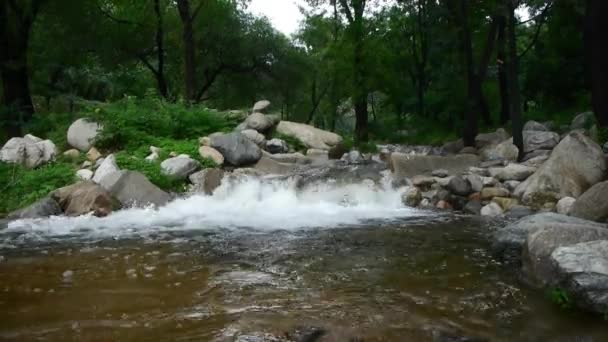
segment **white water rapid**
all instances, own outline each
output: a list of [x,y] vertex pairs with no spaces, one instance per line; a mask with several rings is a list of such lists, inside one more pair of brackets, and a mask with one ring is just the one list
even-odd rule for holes
[[307,228],[329,228],[362,224],[371,220],[387,220],[411,216],[425,216],[424,212],[402,206],[399,189],[392,189],[389,178],[380,186],[365,182],[359,184],[337,185],[329,181],[298,191],[294,180],[286,180],[262,181],[256,178],[245,178],[240,180],[224,181],[212,196],[197,195],[176,200],[158,209],[149,208],[145,209],[135,208],[118,211],[107,217],[99,218],[90,215],[78,217],[54,217],[43,219],[28,219],[11,222],[3,233],[21,233],[35,237],[74,235],[82,235],[94,237],[104,237],[138,235],[167,231],[248,228],[258,230],[293,230]]

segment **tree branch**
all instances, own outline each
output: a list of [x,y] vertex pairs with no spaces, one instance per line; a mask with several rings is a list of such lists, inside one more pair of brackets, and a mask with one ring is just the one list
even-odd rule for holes
[[132,25],[138,27],[143,27],[146,25],[139,23],[133,22],[128,20],[122,19],[115,17],[110,13],[106,11],[99,5],[98,6],[98,10],[105,16],[109,19],[117,23],[125,25]]
[[349,22],[350,23],[352,24],[354,22],[354,18],[346,0],[340,0],[340,4],[342,5],[343,10],[346,15]]
[[538,40],[543,26],[546,22],[547,18],[547,14],[552,5],[547,5],[540,15],[540,20],[537,26],[532,40],[530,43],[522,53],[518,55],[518,59],[520,59],[524,57],[536,44]]

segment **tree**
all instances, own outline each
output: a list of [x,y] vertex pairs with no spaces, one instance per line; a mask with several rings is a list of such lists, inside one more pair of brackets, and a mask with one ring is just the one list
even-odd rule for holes
[[509,97],[510,103],[510,116],[512,123],[513,143],[519,148],[519,160],[523,157],[524,152],[523,139],[523,129],[521,101],[519,82],[519,59],[517,49],[517,35],[516,31],[517,23],[517,19],[515,11],[517,7],[517,0],[506,0],[507,4],[508,18],[507,27],[508,37],[508,53],[509,57],[508,68]]
[[585,25],[585,50],[591,90],[593,108],[598,124],[602,127],[608,127],[608,99],[607,95],[608,85],[608,48],[603,34],[608,28],[606,21],[603,15],[608,12],[608,2],[604,0],[587,0],[587,4]]
[[3,102],[10,107],[8,115],[5,119],[4,130],[8,136],[22,136],[22,124],[30,120],[34,112],[34,107],[30,95],[30,85],[28,65],[28,48],[30,40],[31,28],[45,0],[32,0],[27,1],[7,0],[0,2],[0,75],[2,80]]
[[182,25],[182,35],[184,54],[184,75],[185,97],[187,102],[195,102],[196,98],[196,84],[195,80],[196,74],[195,51],[194,29],[193,24],[202,6],[206,0],[200,0],[198,5],[192,13],[191,9],[190,0],[177,0],[177,6]]

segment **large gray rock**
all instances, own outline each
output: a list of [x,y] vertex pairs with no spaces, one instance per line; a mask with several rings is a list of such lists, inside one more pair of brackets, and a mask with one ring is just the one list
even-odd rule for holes
[[608,217],[608,180],[594,185],[579,197],[572,206],[571,213],[572,216],[594,221],[605,221]]
[[53,142],[49,140],[43,140],[32,136],[29,138],[12,138],[4,145],[0,151],[0,160],[9,163],[19,164],[27,168],[34,168],[45,164],[54,160],[58,152],[57,148]]
[[44,218],[45,217],[61,215],[63,212],[56,200],[50,197],[47,197],[34,203],[29,206],[9,214],[7,218],[11,220],[24,219]]
[[498,256],[508,261],[521,261],[523,247],[526,241],[527,236],[541,229],[547,228],[564,227],[601,228],[605,229],[607,226],[596,223],[568,216],[551,213],[543,213],[534,215],[527,216],[516,222],[507,225],[496,230],[493,237],[493,242],[492,249]]
[[143,174],[135,171],[125,171],[118,171],[108,175],[101,180],[100,185],[119,201],[125,207],[130,207],[134,206],[141,207],[145,207],[151,204],[157,206],[161,206],[165,204],[170,200],[170,196],[148,180]]
[[451,178],[447,185],[447,189],[451,191],[454,194],[461,196],[467,196],[473,192],[472,186],[470,181],[466,178],[461,176],[456,176]]
[[568,215],[571,213],[572,209],[573,206],[576,201],[577,200],[571,197],[565,197],[561,199],[560,199],[557,204],[556,206],[556,210],[558,214]]
[[256,113],[256,112],[260,113],[264,113],[268,108],[271,104],[271,102],[267,100],[262,100],[255,103],[252,109],[252,113]]
[[411,155],[396,152],[391,154],[390,164],[396,178],[412,177],[425,174],[430,175],[434,170],[441,169],[447,170],[449,174],[459,174],[467,170],[472,166],[476,166],[479,162],[478,156],[468,154],[444,156],[433,156]]
[[458,140],[447,142],[443,145],[441,149],[446,153],[452,154],[456,154],[464,148],[464,143],[462,139],[458,139]]
[[255,164],[262,156],[262,151],[255,143],[240,133],[235,132],[221,135],[215,135],[211,137],[211,146],[220,152],[224,157],[226,162],[234,166],[241,166]]
[[547,127],[543,124],[536,121],[531,120],[531,121],[526,122],[523,128],[523,131],[549,131],[548,127]]
[[51,196],[60,206],[65,215],[70,216],[78,216],[92,213],[96,216],[103,217],[108,215],[114,210],[119,208],[118,202],[104,189],[100,186],[90,181],[84,181],[54,191]]
[[523,165],[519,164],[512,163],[503,168],[490,168],[489,171],[490,175],[502,181],[522,181],[526,179],[532,175],[536,170],[536,168]]
[[167,159],[162,162],[160,166],[163,174],[175,179],[185,179],[192,174],[201,168],[201,164],[197,161],[185,155],[180,155],[180,156],[172,158]]
[[590,129],[595,123],[595,117],[593,113],[594,112],[585,112],[577,115],[575,117],[572,122],[570,126],[570,130],[586,129]]
[[103,179],[105,177],[108,175],[120,170],[116,162],[115,156],[113,154],[109,154],[103,161],[100,165],[95,172],[95,174],[92,179],[95,183],[99,184]]
[[222,154],[220,152],[213,148],[208,146],[202,146],[200,147],[199,148],[199,155],[203,158],[212,160],[217,166],[222,166],[224,163],[224,158]]
[[492,145],[488,146],[481,150],[480,154],[483,160],[489,161],[490,160],[498,160],[517,161],[519,153],[519,149],[513,144],[512,139],[510,139],[500,143],[496,145]]
[[245,129],[247,130],[242,130],[241,133],[242,134],[253,142],[260,147],[265,147],[267,141],[264,135],[253,129]]
[[529,153],[538,150],[551,150],[559,143],[560,139],[560,135],[554,132],[542,131],[523,131],[524,149],[524,153]]
[[190,188],[190,193],[203,193],[207,195],[212,195],[215,190],[220,186],[222,181],[224,177],[224,171],[220,169],[213,168],[209,168],[195,173],[189,176],[189,179],[192,184]]
[[269,153],[274,154],[287,153],[289,150],[288,144],[283,140],[281,139],[275,138],[266,142],[265,148]]
[[254,113],[249,115],[245,121],[247,128],[255,130],[259,132],[265,132],[274,126],[275,122],[272,119],[261,113]]
[[411,207],[417,207],[421,202],[423,197],[421,191],[416,187],[413,186],[409,186],[405,188],[404,189],[401,196],[402,202],[405,205]]
[[589,138],[579,133],[571,133],[563,139],[553,151],[550,158],[530,177],[516,188],[514,194],[519,197],[526,203],[537,205],[552,201],[556,202],[563,197],[572,197],[577,198],[590,187],[603,179],[606,172],[606,160],[600,146]]
[[554,250],[560,247],[573,245],[577,243],[608,239],[608,228],[604,227],[599,227],[582,222],[575,224],[565,224],[550,226],[539,228],[528,234],[522,255],[523,261],[522,265],[524,272],[532,282],[544,287],[556,283],[555,276],[556,275],[553,271],[550,257]]
[[485,147],[495,145],[509,139],[509,135],[504,129],[500,128],[494,132],[488,133],[484,133],[480,134],[475,137],[475,142],[477,149],[481,149]]
[[67,134],[67,138],[69,145],[83,152],[87,152],[93,145],[93,142],[102,128],[98,123],[82,118],[75,121],[69,128]]
[[331,132],[322,130],[309,125],[286,121],[281,121],[278,125],[276,129],[278,133],[297,139],[308,148],[325,150],[329,150],[333,147],[341,144],[343,140],[341,136]]
[[604,315],[608,312],[608,241],[602,240],[580,243],[555,249],[551,255],[551,261],[553,266],[554,278],[556,282],[555,286],[564,290],[572,299],[575,304],[580,308]]
[[296,164],[284,163],[279,162],[270,158],[263,156],[255,165],[253,168],[266,174],[281,175],[286,175],[292,173],[296,168]]

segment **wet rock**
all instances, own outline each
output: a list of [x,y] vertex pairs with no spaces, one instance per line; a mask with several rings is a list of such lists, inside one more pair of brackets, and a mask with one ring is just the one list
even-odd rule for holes
[[416,207],[421,203],[422,199],[422,195],[421,191],[417,188],[413,186],[409,186],[411,187],[406,187],[403,191],[401,196],[402,202],[404,205],[412,207]]
[[459,154],[464,154],[477,155],[478,151],[477,148],[470,146],[466,146],[468,147],[465,147],[459,151]]
[[510,191],[511,192],[513,192],[521,183],[520,181],[510,180],[511,181],[506,181],[503,183],[506,189]]
[[267,174],[280,175],[284,175],[291,174],[296,168],[296,164],[285,163],[281,163],[270,158],[266,157],[262,157],[253,167],[255,169],[262,172]]
[[492,202],[482,208],[481,210],[481,214],[482,216],[491,217],[495,217],[502,216],[504,212],[504,211],[501,207],[501,206],[494,202]]
[[255,130],[259,132],[265,132],[274,126],[275,122],[265,115],[261,113],[255,112],[248,116],[245,122],[247,128]]
[[270,101],[266,100],[262,100],[255,103],[252,109],[252,113],[265,113],[268,108],[270,107],[271,103]]
[[524,147],[524,153],[529,153],[538,150],[550,150],[554,148],[558,144],[560,140],[560,135],[554,132],[536,131],[523,131]]
[[513,143],[511,138],[498,144],[489,146],[483,149],[480,154],[483,160],[499,160],[516,161],[519,154],[519,150]]
[[490,168],[489,171],[490,175],[502,181],[522,181],[526,179],[536,172],[537,169],[532,167],[519,164],[512,163],[503,168]]
[[449,176],[449,171],[444,169],[438,169],[432,171],[432,176],[441,178],[445,178]]
[[444,200],[440,200],[436,205],[435,207],[438,209],[443,210],[451,210],[453,209],[452,205],[448,202]]
[[[584,229],[588,227],[603,228],[607,227],[597,223],[563,215],[552,213],[541,213],[522,218],[518,221],[505,226],[496,230],[493,237],[493,243],[492,248],[496,255],[507,261],[518,262],[521,260],[522,250],[527,236],[541,229],[546,228],[573,227],[573,230],[580,226]],[[510,211],[521,210],[515,207]]]
[[488,133],[483,133],[476,136],[475,141],[476,147],[479,149],[489,146],[495,145],[507,140],[510,136],[504,129],[500,128],[494,132]]
[[83,152],[88,151],[92,146],[94,140],[102,128],[98,123],[84,119],[77,119],[69,128],[67,134],[67,140],[69,145]]
[[495,197],[510,197],[510,194],[508,190],[502,188],[492,187],[488,187],[481,190],[481,199],[484,200],[490,200]]
[[100,186],[90,181],[84,181],[53,191],[50,196],[58,203],[65,215],[70,216],[78,216],[87,214],[92,212],[94,216],[103,217],[108,215],[114,210],[119,208],[118,202],[104,189]]
[[569,215],[576,200],[577,199],[575,199],[571,197],[565,197],[561,199],[560,199],[557,204],[556,206],[556,210],[558,214],[567,215]]
[[464,208],[463,211],[468,214],[476,215],[480,215],[481,213],[482,206],[481,202],[476,200],[472,200],[467,203]]
[[102,157],[101,153],[94,147],[92,147],[87,153],[86,155],[88,160],[92,162],[94,162],[98,159]]
[[583,242],[602,240],[608,240],[608,228],[589,225],[583,221],[576,224],[565,224],[539,228],[528,234],[524,248],[523,255],[523,272],[535,283],[542,286],[552,285],[559,282],[555,278],[556,274],[553,269],[551,261],[551,255],[557,248],[572,245]]
[[573,301],[579,308],[604,315],[608,312],[608,241],[605,240],[601,241],[596,241],[579,243],[574,245],[556,248],[551,255],[551,262],[553,266],[554,280],[557,286],[565,291],[568,295],[572,297]]
[[447,170],[449,174],[459,174],[465,171],[470,167],[478,165],[479,157],[472,155],[460,155],[440,156],[426,155],[428,156],[416,155],[410,155],[399,153],[392,153],[391,158],[391,163],[396,177],[412,177],[418,175],[430,175],[434,170],[441,169]]
[[449,182],[447,188],[453,193],[460,196],[467,196],[473,192],[472,186],[469,180],[461,176],[454,176]]
[[289,151],[289,147],[287,143],[283,140],[281,139],[275,138],[268,141],[267,141],[265,146],[266,150],[267,151],[272,154],[277,154],[286,153]]
[[24,219],[28,219],[43,218],[51,216],[55,216],[63,214],[63,212],[56,200],[51,197],[46,197],[26,207],[11,213],[7,215],[7,219],[11,220]]
[[222,181],[224,177],[224,171],[220,169],[214,168],[210,168],[195,173],[190,175],[189,179],[192,184],[190,188],[190,193],[203,193],[207,195],[212,195],[215,190],[220,186]]
[[544,203],[551,200],[555,202],[562,197],[572,197],[577,198],[590,187],[603,179],[606,172],[606,161],[599,145],[587,137],[579,133],[571,133],[555,148],[548,161],[543,164],[538,170],[515,190],[514,194],[523,199],[524,203],[533,204]]
[[242,134],[250,140],[260,147],[265,147],[266,145],[266,139],[264,135],[255,130],[251,129],[246,129],[239,132]]
[[523,131],[549,131],[549,128],[547,127],[543,124],[536,121],[531,121],[533,120],[526,122],[523,128]]
[[329,150],[333,147],[342,144],[343,140],[341,136],[331,132],[322,130],[309,125],[286,121],[281,121],[276,128],[278,133],[297,139],[308,148],[324,150]]
[[348,162],[346,163],[356,164],[365,162],[365,160],[363,156],[360,152],[356,150],[352,150],[344,155],[341,160]]
[[516,205],[512,207],[511,207],[509,211],[506,212],[506,217],[510,219],[520,219],[535,214],[535,211],[533,210],[529,207],[521,205]]
[[230,134],[217,135],[211,137],[211,146],[220,152],[224,157],[226,162],[234,166],[243,166],[256,163],[262,156],[261,149],[253,142],[240,133],[228,133]]
[[213,148],[208,146],[200,146],[198,152],[199,150],[199,155],[203,158],[212,160],[217,166],[222,166],[224,163],[224,157],[220,152]]
[[119,200],[123,207],[145,207],[151,204],[157,206],[161,206],[165,204],[170,200],[170,196],[153,184],[141,173],[134,171],[116,171],[102,178],[100,185],[110,193],[114,197]]
[[412,176],[411,183],[415,186],[425,188],[427,188],[436,183],[436,182],[435,178],[427,176],[422,175],[418,175],[413,177]]
[[76,172],[76,176],[81,180],[87,181],[92,179],[94,175],[94,172],[88,169],[81,169]]
[[4,162],[18,164],[28,168],[35,168],[53,161],[58,152],[57,148],[53,142],[49,140],[40,141],[33,139],[20,138],[16,137],[7,141],[0,151],[0,160]]
[[579,197],[571,206],[571,215],[577,217],[594,221],[606,221],[608,218],[608,180],[594,185]]
[[94,176],[92,179],[92,181],[99,184],[103,179],[105,177],[115,172],[120,170],[116,162],[115,156],[112,153],[103,160],[95,172]]
[[201,168],[201,163],[193,159],[186,155],[181,155],[174,158],[170,158],[163,161],[160,165],[162,173],[174,179],[186,179],[187,177]]

